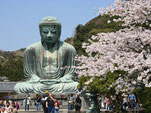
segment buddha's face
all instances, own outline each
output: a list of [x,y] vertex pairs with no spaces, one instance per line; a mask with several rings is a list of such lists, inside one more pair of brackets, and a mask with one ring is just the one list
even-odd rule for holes
[[40,30],[42,42],[51,43],[49,44],[57,42],[59,40],[60,36],[60,34],[61,30],[59,25],[42,25],[41,27],[40,25]]

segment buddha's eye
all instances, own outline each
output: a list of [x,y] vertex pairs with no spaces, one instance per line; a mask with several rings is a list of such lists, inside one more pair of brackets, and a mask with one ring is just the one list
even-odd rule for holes
[[56,33],[56,30],[53,30],[50,32],[55,33]]
[[41,31],[45,34],[46,34],[50,31],[46,30]]

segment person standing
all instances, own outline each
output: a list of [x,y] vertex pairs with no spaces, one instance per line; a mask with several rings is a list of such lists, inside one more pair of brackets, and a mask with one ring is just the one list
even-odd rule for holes
[[100,109],[101,109],[102,99],[100,95],[97,100],[99,108]]
[[110,98],[110,110],[113,112],[115,108],[115,97],[111,95]]
[[30,95],[27,91],[25,95],[24,94],[25,100],[24,99],[25,103],[25,112],[27,108],[28,112],[29,110],[29,106],[31,98],[30,99]]
[[59,113],[59,108],[60,104],[55,98],[55,113]]
[[14,101],[17,111],[19,108],[19,103],[15,101]]
[[138,111],[138,104],[139,102],[138,97],[136,93],[134,93],[136,99],[135,104],[135,112],[137,113]]
[[5,104],[4,106],[3,101],[0,97],[0,113],[4,112],[5,108]]
[[9,102],[11,106],[12,102],[9,98],[9,96],[7,96],[6,95],[5,100],[3,103],[5,106],[7,102]]
[[18,113],[15,103],[16,102],[12,102],[12,105],[13,113]]
[[126,108],[128,104],[126,98],[124,96],[123,100],[122,107],[123,112],[126,112]]
[[9,113],[9,109],[11,108],[10,105],[10,103],[8,102],[6,102],[5,111],[7,113]]
[[37,94],[36,97],[36,110],[39,111],[40,111],[40,105],[41,99],[40,95]]
[[68,104],[68,110],[72,109],[71,108],[70,100],[70,96],[69,94],[67,98]]
[[45,94],[44,92],[42,99],[41,97],[41,102],[43,109],[44,113],[48,113],[48,108],[46,106],[46,101],[49,95],[47,90],[46,92],[45,90]]
[[132,113],[134,112],[134,109],[136,101],[136,96],[133,94],[129,94],[128,98],[128,102],[129,102],[131,107]]
[[48,113],[54,113],[55,111],[54,103],[55,105],[54,101],[55,101],[52,95],[52,93],[49,93],[49,96],[46,101],[46,108],[48,108]]
[[69,102],[70,104],[70,110],[73,110],[74,108],[74,99],[73,94],[71,94]]
[[79,96],[80,95],[76,95],[75,104],[75,110],[76,112],[80,112],[81,106],[81,100]]
[[106,111],[109,111],[110,109],[110,101],[109,97],[106,97],[105,101],[106,99]]

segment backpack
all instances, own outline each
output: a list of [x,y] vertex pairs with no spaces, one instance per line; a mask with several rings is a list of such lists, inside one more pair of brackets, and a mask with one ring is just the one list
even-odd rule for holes
[[18,110],[19,109],[19,105],[16,101],[16,109]]
[[129,97],[130,100],[133,101],[135,97],[135,95],[134,94],[130,94]]
[[47,97],[41,99],[41,103],[43,107],[46,107],[46,103]]

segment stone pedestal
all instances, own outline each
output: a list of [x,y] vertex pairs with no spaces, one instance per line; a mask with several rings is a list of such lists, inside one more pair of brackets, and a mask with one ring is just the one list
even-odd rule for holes
[[97,97],[97,95],[98,97],[97,92],[90,92],[89,97],[91,99],[90,104],[90,106],[86,113],[100,113],[100,110],[98,106]]
[[82,101],[81,110],[84,111],[84,110],[89,108],[90,104],[90,100],[88,96],[89,95],[84,94],[86,93],[81,93],[80,97]]

